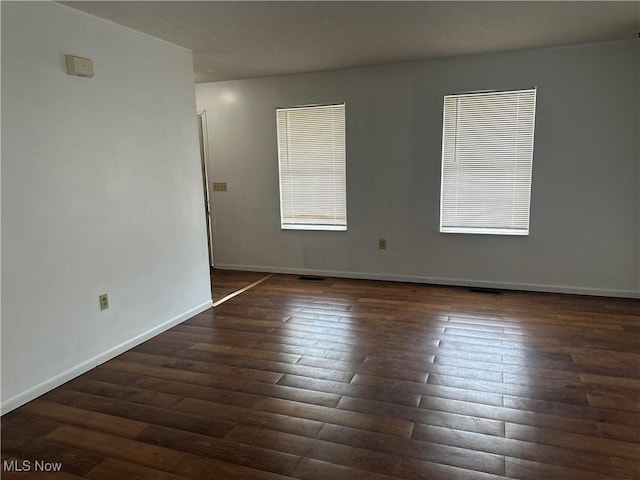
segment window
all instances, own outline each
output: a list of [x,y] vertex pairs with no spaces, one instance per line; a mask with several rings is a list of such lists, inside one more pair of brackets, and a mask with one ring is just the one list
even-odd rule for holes
[[441,232],[513,235],[529,235],[530,198],[534,136],[536,89],[525,90],[447,95],[444,99],[441,190]]
[[345,104],[299,107],[276,109],[277,125],[281,218],[281,229],[316,230],[346,230],[346,164],[345,141]]

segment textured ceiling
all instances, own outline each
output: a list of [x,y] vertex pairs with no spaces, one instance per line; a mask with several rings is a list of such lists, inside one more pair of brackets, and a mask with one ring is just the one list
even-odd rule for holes
[[323,2],[271,1],[246,2],[192,1],[72,1],[63,4],[193,50],[195,81],[201,82],[249,78],[381,64],[421,59],[635,38],[640,30],[640,2],[579,2],[575,1],[529,2],[502,2],[358,1],[352,2],[330,1]]

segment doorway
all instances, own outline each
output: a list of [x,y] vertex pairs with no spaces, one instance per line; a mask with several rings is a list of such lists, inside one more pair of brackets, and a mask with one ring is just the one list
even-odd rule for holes
[[206,110],[197,113],[197,119],[199,143],[202,173],[203,191],[203,197],[205,209],[206,227],[208,246],[209,266],[213,269],[214,263],[213,228],[213,224],[211,212],[212,211],[209,192],[208,161],[209,152],[208,145],[207,125],[206,120]]

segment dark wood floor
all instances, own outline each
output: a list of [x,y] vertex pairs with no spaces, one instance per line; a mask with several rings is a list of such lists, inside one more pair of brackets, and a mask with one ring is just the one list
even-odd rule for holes
[[253,283],[265,277],[267,274],[260,272],[234,271],[226,270],[212,270],[212,299],[214,303],[223,299],[227,296],[235,292],[247,287]]
[[[632,300],[510,292],[499,295],[469,292],[465,289],[394,283],[335,279],[314,282],[277,274],[239,296],[197,316],[14,411],[2,417],[2,459],[38,460],[63,463],[58,478],[125,479],[369,479],[575,479],[640,478],[640,302]],[[41,478],[34,473],[4,472],[2,478]],[[229,273],[228,284],[244,275]]]

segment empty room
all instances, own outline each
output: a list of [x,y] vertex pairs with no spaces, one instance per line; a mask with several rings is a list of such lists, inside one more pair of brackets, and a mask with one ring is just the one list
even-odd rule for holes
[[6,479],[172,479],[341,480],[640,479],[640,2],[235,1],[1,1],[1,478]]

